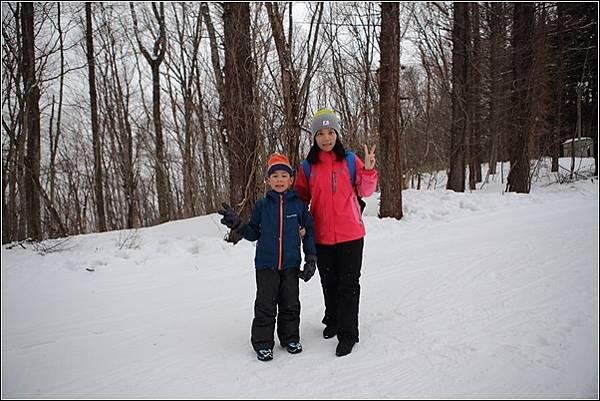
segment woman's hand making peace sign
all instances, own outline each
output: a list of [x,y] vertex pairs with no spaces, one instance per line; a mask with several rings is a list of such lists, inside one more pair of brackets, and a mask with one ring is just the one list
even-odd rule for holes
[[376,160],[374,150],[375,152],[376,143],[372,148],[370,152],[366,144],[364,146],[365,153],[364,166],[365,170],[370,170],[374,168],[375,166]]

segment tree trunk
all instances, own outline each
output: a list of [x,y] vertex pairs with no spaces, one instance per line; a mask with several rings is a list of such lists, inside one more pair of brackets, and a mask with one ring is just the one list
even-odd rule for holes
[[25,98],[25,131],[27,135],[27,147],[25,159],[25,195],[27,207],[27,236],[37,241],[42,239],[40,211],[39,177],[40,171],[40,112],[39,107],[40,91],[35,75],[34,12],[34,3],[22,3],[21,10],[22,37],[23,43],[23,75]]
[[293,67],[291,50],[292,37],[285,38],[283,23],[283,16],[279,9],[279,3],[266,2],[266,7],[270,24],[274,39],[278,56],[280,68],[282,85],[282,92],[284,115],[284,132],[285,142],[284,151],[289,159],[293,167],[299,165],[299,149],[300,127],[297,120],[299,116],[299,110],[298,97],[299,87],[297,74]]
[[534,23],[534,3],[515,3],[513,15],[513,89],[512,93],[513,115],[512,119],[513,123],[512,137],[510,145],[511,151],[511,165],[508,177],[508,192],[528,193],[530,189],[530,182],[529,177],[530,171],[528,143],[529,145],[530,111],[531,102],[529,88],[531,79],[530,74],[532,63],[532,42]]
[[[306,71],[302,83],[300,71],[293,66],[293,41],[291,27],[288,31],[288,35],[286,39],[283,23],[283,13],[279,8],[279,3],[274,2],[265,3],[278,57],[281,75],[284,122],[284,151],[288,157],[292,166],[300,165],[300,150],[301,124],[305,117],[311,80],[314,73],[314,60],[318,35],[323,9],[323,2],[318,3],[316,9],[311,18],[307,43],[307,60],[302,69]],[[289,3],[289,27],[293,26],[291,10],[292,5]]]
[[124,136],[125,149],[121,154],[123,169],[123,174],[125,194],[127,205],[127,226],[129,229],[138,227],[140,223],[139,210],[139,201],[137,195],[137,188],[135,175],[133,153],[134,153],[133,136],[128,108],[129,102],[129,90],[127,93],[127,98],[124,102],[120,83],[118,80],[120,99],[119,105],[122,110],[123,129],[122,133],[122,137]]
[[218,197],[213,181],[214,177],[213,176],[212,161],[215,156],[211,156],[208,141],[208,131],[205,124],[203,108],[203,94],[198,73],[194,78],[197,92],[198,94],[198,104],[194,106],[194,111],[197,117],[198,123],[198,128],[200,131],[200,139],[199,144],[202,157],[202,164],[203,180],[205,184],[204,199],[204,211],[208,214],[213,213],[219,208],[219,204],[215,201]]
[[381,174],[381,197],[379,217],[393,217],[400,220],[403,216],[402,205],[402,190],[401,151],[399,117],[400,113],[399,105],[400,41],[399,10],[399,3],[383,2],[381,6],[381,25],[380,46],[381,58],[379,80],[380,103],[379,116],[380,149],[382,162],[379,170]]
[[159,207],[159,222],[163,223],[170,220],[171,210],[171,199],[168,172],[165,161],[165,155],[164,142],[162,130],[161,110],[160,99],[160,80],[159,63],[153,63],[152,68],[153,94],[153,118],[155,137],[156,180],[157,192]]
[[[199,171],[196,163],[195,150],[198,128],[193,118],[194,114],[194,105],[196,101],[194,91],[194,78],[198,65],[198,55],[200,47],[202,23],[202,16],[198,9],[194,16],[187,3],[171,3],[176,27],[176,40],[172,47],[179,56],[173,60],[167,60],[167,66],[169,73],[167,79],[173,114],[173,118],[178,138],[178,142],[182,157],[183,193],[183,217],[188,218],[197,215],[201,206],[199,202]],[[178,121],[181,108],[171,82],[174,78],[180,89],[183,105],[183,141],[181,137]]]
[[[510,46],[506,44],[509,36],[508,31],[509,19],[513,19],[509,11],[513,5],[508,3],[502,3],[502,16],[500,20],[501,27],[500,31],[502,35],[501,40],[503,44],[500,49],[501,53],[500,58],[501,61],[500,66],[501,70],[500,89],[501,94],[499,103],[501,120],[500,121],[500,126],[499,145],[498,149],[499,159],[503,162],[508,162],[510,159],[509,139],[512,131],[512,80],[512,50]],[[501,179],[503,182],[504,178],[502,173]],[[503,164],[500,168],[503,169]]]
[[448,177],[447,188],[459,192],[464,192],[465,186],[465,142],[467,115],[466,104],[466,93],[465,88],[467,77],[467,36],[466,23],[468,18],[468,4],[455,2],[454,5],[454,18],[452,34],[452,41],[453,45],[452,56],[452,115],[451,132],[450,163]]
[[475,190],[475,184],[474,175],[471,170],[474,150],[472,145],[473,137],[473,111],[474,107],[473,80],[473,53],[471,21],[472,21],[471,10],[471,3],[465,3],[467,8],[465,21],[465,51],[466,57],[465,59],[466,71],[465,90],[464,88],[466,113],[465,123],[464,144],[464,149],[465,165],[469,167],[469,190]]
[[152,54],[143,46],[139,35],[137,19],[133,3],[130,3],[130,8],[133,20],[135,34],[138,45],[141,51],[151,68],[152,73],[153,91],[153,119],[155,135],[156,184],[159,210],[159,223],[169,221],[171,217],[171,198],[168,171],[165,161],[165,155],[161,116],[160,89],[160,66],[164,59],[167,45],[166,40],[166,33],[164,13],[164,3],[160,3],[160,9],[157,11],[155,3],[152,3],[153,13],[158,25],[158,35],[155,35],[155,40]]
[[482,120],[481,116],[482,78],[481,45],[480,34],[480,15],[478,2],[471,3],[471,15],[472,47],[470,64],[471,66],[471,88],[470,92],[471,118],[471,146],[469,168],[470,186],[471,190],[476,188],[475,184],[482,181],[481,172],[481,140]]
[[99,131],[96,85],[95,68],[95,59],[93,39],[93,32],[91,2],[85,3],[86,23],[86,44],[89,79],[89,85],[93,142],[94,154],[94,184],[96,203],[96,213],[98,229],[101,233],[107,230],[104,202],[104,196],[102,184],[103,180],[102,167],[102,152]]
[[2,165],[3,200],[2,205],[2,243],[25,239],[25,230],[20,230],[19,222],[23,219],[19,217],[26,215],[25,208],[20,208],[19,199],[24,199],[24,196],[19,196],[22,180],[22,163],[24,151],[24,138],[25,134],[23,128],[24,104],[25,100],[22,91],[22,64],[20,56],[22,54],[21,45],[20,2],[13,8],[9,6],[14,24],[14,30],[9,34],[8,29],[3,29],[2,51],[3,55],[3,85],[3,107],[8,108],[8,113],[3,112],[2,125],[4,132],[9,136],[7,153],[3,152]]
[[575,167],[575,161],[577,150],[577,142],[581,137],[581,85],[578,85],[576,89],[576,94],[577,96],[576,101],[577,117],[576,124],[576,128],[572,140],[570,144],[571,154],[570,179],[574,179],[573,178]]
[[[224,113],[225,105],[225,86],[223,73],[221,65],[215,29],[213,25],[208,4],[207,2],[200,2],[200,11],[205,22],[209,37],[211,52],[211,62],[215,79],[215,83],[218,95],[219,95],[219,110],[222,115]],[[223,120],[219,120],[219,130],[222,136],[223,134],[224,124]]]
[[497,2],[493,2],[488,9],[488,24],[490,28],[490,86],[489,109],[490,120],[489,124],[490,136],[490,144],[489,165],[488,174],[496,175],[496,166],[498,158],[499,134],[501,127],[500,121],[501,121],[500,109],[502,92],[501,91],[501,51],[503,44],[503,37],[501,21],[502,15],[502,4]]
[[[224,115],[227,138],[226,148],[229,165],[230,191],[230,204],[247,220],[258,197],[260,188],[257,178],[264,175],[262,169],[257,171],[258,148],[257,133],[255,128],[252,57],[251,53],[250,26],[250,10],[249,3],[225,3],[223,16],[224,24],[225,54],[225,111]],[[229,240],[236,242],[241,238],[232,230]]]
[[56,26],[59,39],[60,61],[59,95],[56,126],[56,135],[53,135],[53,126],[52,122],[54,115],[54,96],[53,96],[51,117],[49,127],[49,144],[50,160],[48,168],[48,177],[50,191],[49,198],[46,203],[50,205],[48,208],[52,217],[48,226],[48,235],[51,239],[66,235],[66,231],[61,233],[59,228],[62,224],[56,213],[54,206],[55,202],[56,183],[56,158],[58,151],[58,146],[61,133],[61,128],[62,112],[64,89],[65,69],[65,61],[64,36],[61,23],[61,10],[60,3],[57,3],[57,19]]

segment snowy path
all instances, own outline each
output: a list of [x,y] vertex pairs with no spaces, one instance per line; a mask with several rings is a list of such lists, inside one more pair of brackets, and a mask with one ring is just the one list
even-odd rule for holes
[[255,288],[251,263],[255,247],[246,241],[233,247],[222,240],[215,215],[186,220],[139,231],[141,245],[136,249],[116,249],[118,232],[80,236],[71,250],[40,256],[27,249],[2,250],[2,396],[24,398],[362,398],[593,398],[598,396],[598,185],[580,182],[572,193],[549,191],[528,197],[493,193],[455,194],[443,191],[405,191],[406,219],[399,222],[366,216],[367,232],[363,269],[360,320],[361,340],[351,355],[340,359],[334,356],[336,341],[321,339],[322,300],[318,276],[301,286],[303,354],[291,355],[277,347],[272,363],[257,362],[248,342]]

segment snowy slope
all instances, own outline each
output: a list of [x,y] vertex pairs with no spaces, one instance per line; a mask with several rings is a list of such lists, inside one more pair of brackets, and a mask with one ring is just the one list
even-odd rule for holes
[[273,362],[257,362],[249,342],[255,288],[253,266],[254,244],[244,241],[234,246],[223,241],[225,231],[217,215],[204,216],[131,232],[111,232],[73,237],[56,252],[41,255],[30,248],[2,249],[2,398],[28,398],[474,398],[598,398],[598,185],[595,179],[557,186],[549,175],[535,184],[530,195],[503,193],[500,178],[476,192],[459,194],[441,189],[403,192],[405,219],[377,219],[377,197],[369,198],[365,219],[367,233],[361,282],[360,341],[350,356],[339,358],[334,355],[336,341],[321,338],[323,305],[318,275],[301,286],[301,338],[305,352],[294,356],[277,347]]

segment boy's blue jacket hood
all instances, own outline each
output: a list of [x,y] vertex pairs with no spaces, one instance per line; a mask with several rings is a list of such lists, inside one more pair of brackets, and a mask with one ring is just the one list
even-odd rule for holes
[[[270,189],[264,197],[258,201],[252,211],[250,222],[242,227],[237,231],[246,239],[252,241],[259,240],[256,247],[255,264],[256,269],[284,269],[292,267],[299,267],[301,263],[300,247],[301,243],[300,228],[305,228],[306,233],[303,239],[303,248],[305,255],[311,254],[316,256],[316,249],[314,239],[314,230],[311,216],[306,206],[293,189],[290,189],[281,194]],[[280,231],[282,236],[280,258]],[[280,222],[282,226],[280,230]]]

